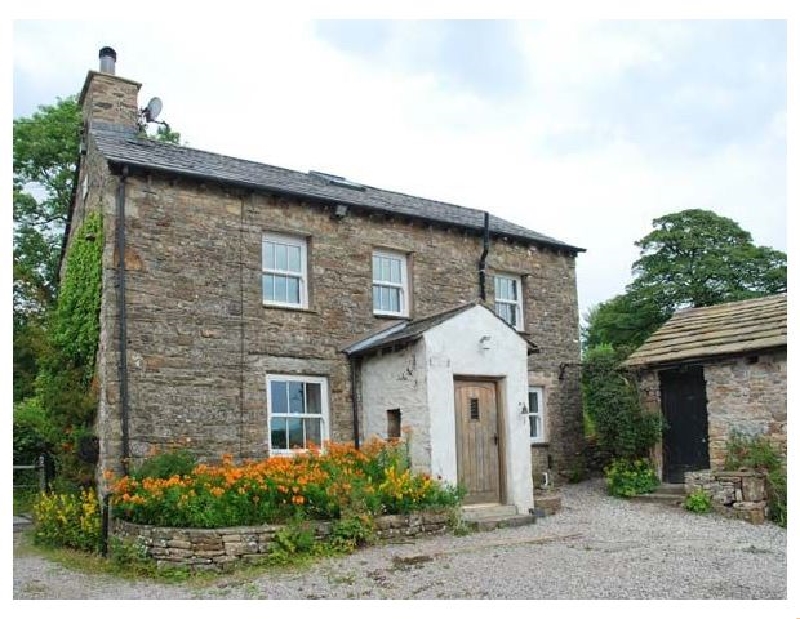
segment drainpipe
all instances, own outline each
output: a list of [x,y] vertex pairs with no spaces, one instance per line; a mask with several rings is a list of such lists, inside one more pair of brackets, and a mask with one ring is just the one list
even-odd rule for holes
[[122,171],[117,191],[116,201],[117,211],[117,245],[119,257],[118,273],[119,291],[118,295],[119,303],[119,351],[120,355],[119,370],[122,437],[122,468],[125,475],[129,474],[129,461],[130,457],[129,442],[129,423],[126,343],[127,344],[126,328],[125,279],[125,197],[126,179],[130,170],[125,166]]
[[483,251],[480,257],[479,264],[479,279],[480,297],[482,301],[486,301],[486,293],[485,274],[486,260],[489,250],[489,213],[485,211],[484,216],[483,245]]
[[352,356],[349,360],[351,385],[351,396],[353,420],[354,443],[357,450],[360,449],[360,437],[359,439],[360,432],[358,415],[356,389],[356,360]]

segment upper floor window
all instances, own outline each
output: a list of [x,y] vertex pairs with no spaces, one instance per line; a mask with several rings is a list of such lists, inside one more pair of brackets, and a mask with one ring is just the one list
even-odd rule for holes
[[497,314],[510,325],[519,330],[524,330],[522,294],[522,285],[520,277],[508,275],[499,275],[494,277],[494,309]]
[[373,309],[375,314],[398,316],[408,316],[408,296],[407,263],[405,255],[383,251],[374,251],[373,256]]
[[542,387],[529,387],[529,394],[528,412],[529,422],[529,434],[531,442],[545,442],[545,437],[544,424],[545,420],[544,407],[544,396]]
[[307,297],[307,244],[304,238],[270,234],[264,234],[262,242],[262,284],[263,304],[287,307],[307,308],[308,304]]

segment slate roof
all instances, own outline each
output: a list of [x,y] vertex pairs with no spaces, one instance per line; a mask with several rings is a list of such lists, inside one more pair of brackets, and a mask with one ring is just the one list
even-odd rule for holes
[[[334,204],[340,204],[424,220],[448,224],[479,231],[483,229],[484,211],[384,190],[364,185],[356,187],[333,183],[313,173],[305,173],[182,146],[167,144],[98,125],[93,126],[91,132],[97,146],[104,157],[111,162],[265,190],[308,199],[315,199]],[[490,228],[491,232],[573,252],[581,252],[585,250],[515,224],[490,214]]]
[[787,345],[787,294],[780,294],[766,297],[699,308],[694,308],[678,311],[621,365],[629,368],[659,365],[675,362],[775,348]]
[[[424,318],[408,321],[393,325],[358,341],[343,349],[348,356],[359,356],[373,350],[379,349],[385,346],[405,343],[420,339],[424,333],[432,328],[441,324],[467,310],[477,306],[483,306],[480,301],[473,301]],[[528,346],[529,352],[538,352],[538,347],[511,327],[489,308],[487,307],[501,322],[525,340]]]

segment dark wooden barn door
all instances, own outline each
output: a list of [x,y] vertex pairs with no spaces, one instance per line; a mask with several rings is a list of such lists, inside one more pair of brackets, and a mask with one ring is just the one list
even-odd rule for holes
[[706,384],[701,366],[690,366],[684,369],[664,371],[660,371],[661,402],[662,410],[667,426],[663,434],[663,478],[667,483],[684,483],[684,472],[709,468],[708,436],[708,423],[706,391]]
[[491,382],[455,381],[455,403],[457,468],[458,482],[467,489],[464,503],[498,503],[500,499],[500,481],[497,401],[495,388],[495,384]]

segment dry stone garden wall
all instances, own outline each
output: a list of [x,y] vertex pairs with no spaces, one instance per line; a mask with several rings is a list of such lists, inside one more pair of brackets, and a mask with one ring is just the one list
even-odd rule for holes
[[711,496],[713,510],[726,516],[745,520],[755,524],[761,524],[766,520],[767,512],[766,479],[765,474],[754,471],[737,471],[733,472],[704,470],[696,472],[687,472],[685,476],[685,490],[687,496],[701,488]]
[[[158,566],[188,567],[194,570],[221,571],[239,562],[246,563],[263,559],[270,551],[277,534],[285,525],[266,525],[209,529],[196,529],[140,525],[117,520],[114,525],[115,536],[123,542],[143,544],[149,557],[155,560]],[[374,518],[376,538],[383,540],[393,540],[420,535],[445,533],[451,521],[451,510],[428,510],[408,515],[391,515]],[[331,533],[331,522],[313,522],[308,525],[313,527],[316,539],[323,540]]]

